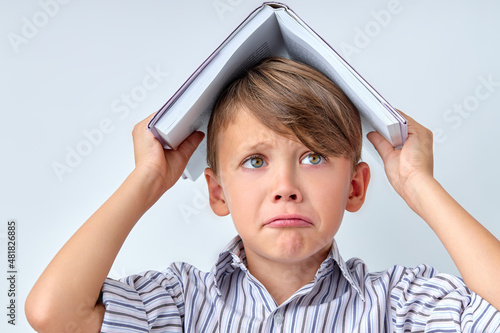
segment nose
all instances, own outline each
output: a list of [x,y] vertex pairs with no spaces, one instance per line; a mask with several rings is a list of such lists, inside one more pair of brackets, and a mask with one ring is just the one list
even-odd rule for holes
[[284,168],[276,172],[274,179],[274,185],[272,194],[272,198],[274,202],[298,202],[302,201],[302,194],[300,190],[299,181],[298,177],[292,170]]
[[275,201],[278,201],[282,199],[283,197],[285,201],[286,198],[290,199],[290,201],[296,201],[298,197],[297,194],[291,194],[287,196],[285,196],[287,195],[283,196],[279,194],[276,194],[275,197]]

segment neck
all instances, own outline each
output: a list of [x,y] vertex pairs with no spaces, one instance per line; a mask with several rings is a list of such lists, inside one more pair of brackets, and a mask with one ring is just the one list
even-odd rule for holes
[[260,256],[256,253],[246,250],[247,262],[249,271],[255,278],[261,282],[274,299],[279,306],[293,295],[297,291],[302,287],[313,280],[317,271],[322,263],[326,258],[330,250],[330,245],[317,253],[303,260],[295,262],[279,262]]

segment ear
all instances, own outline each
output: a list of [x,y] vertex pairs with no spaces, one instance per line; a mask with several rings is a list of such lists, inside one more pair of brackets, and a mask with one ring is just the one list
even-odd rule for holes
[[350,191],[346,206],[346,210],[350,212],[355,212],[359,210],[365,201],[366,193],[370,178],[370,170],[368,164],[361,162],[355,166],[352,177]]
[[229,214],[229,210],[224,194],[222,187],[218,178],[214,172],[210,168],[206,168],[204,172],[205,178],[206,179],[208,188],[210,205],[214,213],[219,216],[225,216]]

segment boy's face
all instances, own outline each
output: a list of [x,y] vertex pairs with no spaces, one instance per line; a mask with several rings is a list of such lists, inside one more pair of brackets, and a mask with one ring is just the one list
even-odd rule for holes
[[247,258],[255,257],[284,263],[304,260],[330,247],[333,238],[340,226],[345,210],[355,211],[361,207],[369,177],[369,169],[365,163],[360,163],[352,173],[352,161],[342,157],[330,157],[326,159],[312,152],[301,143],[275,133],[260,123],[251,115],[244,111],[239,111],[232,122],[218,136],[218,175],[214,175],[210,169],[205,170],[209,189],[211,207],[217,215],[231,214],[236,228],[244,243]]

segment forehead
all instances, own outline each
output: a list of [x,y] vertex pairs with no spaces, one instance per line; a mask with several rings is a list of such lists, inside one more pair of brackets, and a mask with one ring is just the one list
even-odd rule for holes
[[291,133],[285,136],[280,134],[259,122],[251,113],[243,109],[237,111],[218,136],[218,148],[219,154],[225,152],[247,150],[253,148],[264,148],[264,147],[281,145],[287,143],[301,144],[297,137]]

